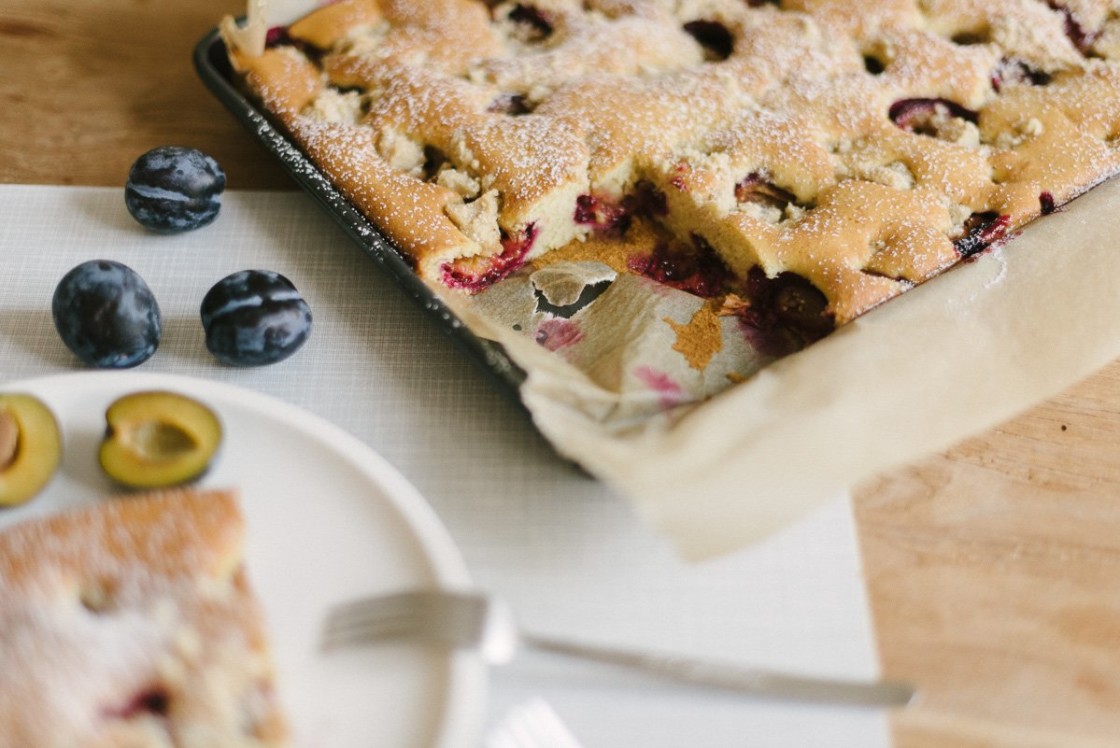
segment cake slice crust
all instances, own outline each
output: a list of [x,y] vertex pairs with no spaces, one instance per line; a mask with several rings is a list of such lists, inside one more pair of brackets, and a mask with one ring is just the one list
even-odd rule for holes
[[276,695],[262,611],[248,583],[243,557],[244,523],[233,491],[184,489],[103,501],[90,507],[25,522],[0,532],[0,745],[54,748],[138,746],[261,748],[287,745],[287,729]]

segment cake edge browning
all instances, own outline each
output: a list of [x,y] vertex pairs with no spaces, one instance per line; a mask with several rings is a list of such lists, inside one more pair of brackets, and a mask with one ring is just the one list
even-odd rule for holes
[[[668,211],[655,219],[678,241],[713,251],[740,282],[749,284],[758,267],[771,279],[798,275],[822,293],[837,327],[1003,239],[1120,170],[1120,67],[1069,36],[1068,18],[1051,4],[1009,0],[1006,11],[947,0],[926,14],[904,0],[864,17],[852,2],[772,4],[703,2],[668,5],[650,0],[496,2],[438,0],[405,6],[392,0],[340,0],[305,16],[270,39],[223,22],[231,58],[246,87],[333,183],[411,259],[420,278],[455,289],[477,292],[545,253],[561,251],[618,222],[580,219],[589,203],[617,210],[640,184],[653,184]],[[466,28],[473,34],[470,52],[451,52]],[[635,54],[607,54],[613,42]]]
[[288,729],[279,703],[262,609],[249,584],[243,558],[245,525],[233,490],[178,489],[102,501],[94,505],[20,523],[0,532],[0,744],[43,747],[147,745],[267,747],[288,745]]

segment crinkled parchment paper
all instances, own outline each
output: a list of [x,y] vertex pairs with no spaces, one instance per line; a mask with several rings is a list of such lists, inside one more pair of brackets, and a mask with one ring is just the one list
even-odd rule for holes
[[[1025,229],[1012,240],[891,301],[796,354],[774,362],[738,384],[728,385],[762,364],[736,329],[737,319],[703,312],[704,300],[589,262],[559,263],[503,281],[477,298],[446,294],[448,302],[476,334],[497,341],[529,375],[520,393],[536,424],[557,449],[624,494],[690,558],[729,552],[783,527],[870,474],[948,446],[970,434],[992,426],[1075,382],[1120,355],[1120,183],[1112,180]],[[717,353],[686,343],[714,334],[724,343]],[[598,296],[581,308],[580,293]]]

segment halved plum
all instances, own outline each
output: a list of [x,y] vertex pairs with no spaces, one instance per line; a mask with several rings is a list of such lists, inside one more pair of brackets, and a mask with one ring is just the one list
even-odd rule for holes
[[496,256],[465,258],[441,266],[442,281],[447,287],[473,293],[481,291],[512,273],[524,265],[538,233],[535,224],[529,224],[519,237],[510,237],[504,234],[501,242],[502,252]]
[[757,171],[749,174],[741,181],[735,185],[734,195],[738,203],[752,203],[779,210],[783,210],[791,204],[796,204],[796,195],[770,181],[768,173]]
[[629,258],[627,263],[630,270],[662,284],[705,298],[712,298],[726,291],[734,281],[734,275],[717,253],[703,237],[693,233],[690,243],[679,241],[659,241],[648,254],[638,254]]
[[1047,6],[1062,16],[1065,34],[1078,51],[1087,56],[1091,55],[1093,45],[1099,35],[1099,32],[1085,27],[1074,10],[1065,3],[1054,0],[1046,0]]
[[941,98],[913,98],[898,100],[889,107],[888,118],[899,128],[917,134],[932,137],[942,137],[948,123],[953,120],[959,120],[976,125],[979,120],[979,113],[950,100]]
[[1053,77],[1047,72],[1030,64],[1025,60],[1018,58],[1002,58],[992,74],[991,79],[993,88],[998,94],[1006,84],[1015,84],[1039,86],[1049,85]]
[[614,232],[625,234],[634,219],[663,216],[667,214],[668,210],[665,194],[646,181],[639,181],[633,186],[632,190],[619,198],[586,193],[577,198],[573,219],[578,224],[585,225],[595,232]]
[[958,253],[964,258],[971,257],[981,252],[996,242],[1004,238],[1010,225],[1010,216],[1000,214],[994,211],[974,212],[963,224],[961,235],[953,242]]
[[49,482],[60,464],[62,452],[61,433],[54,415],[46,404],[32,395],[17,393],[0,393],[0,506],[12,506],[24,503],[39,493]]
[[107,428],[99,450],[99,462],[105,473],[116,482],[131,488],[155,489],[188,483],[201,477],[210,466],[222,442],[223,432],[221,423],[214,411],[199,401],[181,394],[164,391],[143,391],[126,395],[113,402],[106,411]]
[[748,273],[743,286],[743,295],[736,304],[729,305],[728,311],[739,317],[749,342],[764,355],[780,357],[793,353],[830,334],[835,328],[835,317],[828,308],[828,298],[806,278],[788,270],[770,278],[760,267],[755,266]]

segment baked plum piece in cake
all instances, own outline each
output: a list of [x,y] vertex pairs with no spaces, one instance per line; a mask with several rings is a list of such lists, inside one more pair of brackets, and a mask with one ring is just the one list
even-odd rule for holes
[[[222,25],[234,68],[249,91],[343,193],[411,259],[420,277],[451,289],[478,292],[532,260],[633,231],[634,216],[656,223],[670,245],[710,256],[728,276],[719,291],[749,300],[761,278],[809,286],[823,298],[822,317],[840,325],[998,241],[1120,170],[1120,20],[1103,0],[1073,4],[1040,0],[892,0],[871,5],[855,0],[696,0],[341,0],[269,34],[255,10],[244,28],[229,19]],[[626,260],[614,263],[621,272],[643,272],[652,265]]]
[[57,748],[128,746],[261,748],[287,745],[287,730],[276,698],[263,618],[248,583],[242,559],[243,521],[232,492],[181,490],[101,502],[90,507],[15,525],[0,533],[0,745]]

